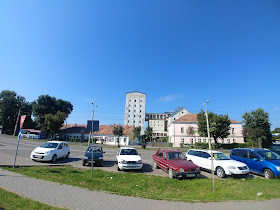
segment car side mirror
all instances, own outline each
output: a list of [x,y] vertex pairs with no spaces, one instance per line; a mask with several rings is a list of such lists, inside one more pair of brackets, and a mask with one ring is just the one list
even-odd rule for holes
[[255,158],[252,160],[257,161],[258,161],[258,158]]

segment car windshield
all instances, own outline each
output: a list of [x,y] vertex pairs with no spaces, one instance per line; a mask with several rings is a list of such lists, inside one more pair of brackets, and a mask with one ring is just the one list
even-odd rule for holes
[[58,143],[47,142],[45,143],[39,147],[46,148],[56,148],[58,145]]
[[273,152],[268,150],[269,151],[261,151],[257,152],[263,159],[268,160],[280,160],[280,156],[277,154]]
[[232,160],[224,154],[222,153],[213,153],[213,155],[216,161],[217,160]]
[[168,152],[167,155],[168,159],[173,160],[186,159],[186,157],[184,156],[182,152]]
[[280,144],[275,144],[271,146],[271,150],[278,151],[280,151]]
[[137,151],[134,149],[122,149],[120,153],[120,155],[138,155]]
[[[102,152],[102,149],[99,147],[93,147],[93,152]],[[92,152],[92,147],[89,147],[87,150],[87,152]]]

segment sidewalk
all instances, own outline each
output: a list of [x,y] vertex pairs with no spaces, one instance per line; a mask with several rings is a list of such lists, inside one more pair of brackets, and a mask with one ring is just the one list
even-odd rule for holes
[[213,209],[217,210],[232,209],[278,209],[280,203],[280,199],[257,202],[227,202],[205,203],[195,203],[173,202],[166,201],[145,199],[136,197],[122,196],[101,192],[92,191],[77,187],[66,185],[64,185],[52,182],[33,178],[29,178],[23,175],[1,169],[0,170],[0,187],[6,190],[13,192],[22,196],[54,206],[71,209],[79,209],[83,210],[90,209],[132,209],[136,210],[149,209],[161,209],[159,210],[168,209],[184,209],[188,208],[193,209]]

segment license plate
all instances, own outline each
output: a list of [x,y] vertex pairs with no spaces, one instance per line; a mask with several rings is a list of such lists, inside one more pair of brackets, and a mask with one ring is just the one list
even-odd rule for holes
[[196,175],[194,174],[186,174],[186,177],[194,177]]
[[132,164],[128,164],[127,167],[134,167],[136,166]]
[[95,161],[88,161],[88,163],[95,163]]

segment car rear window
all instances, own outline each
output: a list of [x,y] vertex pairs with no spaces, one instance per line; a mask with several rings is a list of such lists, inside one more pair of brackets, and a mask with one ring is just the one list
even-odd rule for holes
[[193,150],[189,150],[187,154],[190,155],[194,155],[195,152]]
[[272,147],[270,148],[271,150],[280,151],[280,144],[275,144],[270,146]]

